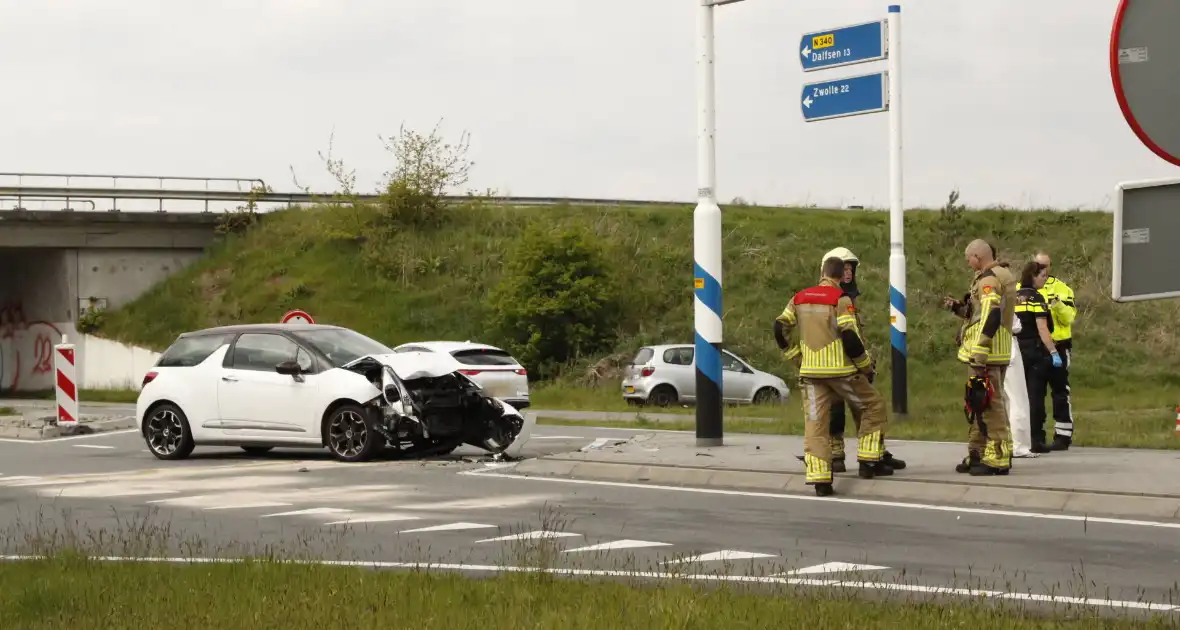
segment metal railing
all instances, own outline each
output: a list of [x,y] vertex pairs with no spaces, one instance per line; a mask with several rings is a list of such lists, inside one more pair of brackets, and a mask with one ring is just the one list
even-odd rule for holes
[[[63,199],[59,197],[39,198],[31,197],[18,196],[16,197],[0,197],[0,210],[7,210],[24,211],[30,209],[22,205],[26,202],[61,202]],[[76,209],[69,206],[72,203],[89,204],[88,211],[95,212],[96,206],[95,201],[88,199],[65,199],[65,207],[55,208],[61,211],[73,211]],[[13,204],[11,208],[7,206]]]
[[[345,201],[334,193],[278,192],[268,191],[264,180],[257,178],[237,178],[174,176],[20,173],[0,173],[0,184],[6,178],[16,178],[16,185],[0,185],[0,197],[10,197],[19,200],[37,198],[59,199],[89,201],[93,210],[95,199],[112,199],[111,211],[120,211],[118,200],[148,200],[157,202],[155,211],[164,213],[164,201],[185,201],[204,202],[204,212],[210,212],[210,203],[227,202],[253,202],[257,204],[293,205]],[[592,206],[676,206],[691,205],[696,202],[613,199],[544,197],[504,197],[490,197],[486,202],[498,205],[533,206],[551,206],[565,204]],[[129,188],[94,186],[77,187],[68,185],[72,179],[121,181],[150,180],[160,183],[160,188],[137,187]],[[55,178],[65,181],[65,186],[31,186],[24,183],[31,178]],[[163,188],[163,183],[170,180],[200,182],[204,183],[204,188]],[[209,188],[212,182],[229,182],[237,185],[235,190],[221,190]],[[347,197],[359,201],[372,201],[381,198],[376,194],[354,194]],[[445,201],[460,202],[470,198],[465,196],[446,196]],[[244,191],[243,184],[250,184]]]
[[[9,192],[0,194],[23,198],[28,195],[39,195],[68,200],[67,204],[74,197],[91,198],[90,205],[94,208],[93,198],[112,199],[111,211],[118,211],[118,200],[123,199],[151,199],[157,201],[157,211],[164,212],[163,202],[170,197],[145,197],[140,194],[143,190],[197,192],[211,194],[230,192],[247,193],[256,189],[266,190],[266,182],[260,178],[183,176],[179,175],[141,175],[74,173],[0,173],[0,188]],[[176,188],[176,182],[191,182],[203,185],[192,188]],[[184,199],[205,201],[204,211],[209,211],[209,202],[215,198],[189,197]],[[94,190],[108,191],[104,195],[79,194],[79,191],[90,191]],[[119,188],[120,182],[135,182],[134,188]],[[157,183],[158,187],[153,189],[144,187],[144,180]],[[217,184],[231,184],[230,190],[214,188]],[[71,185],[79,180],[88,183],[82,187]],[[44,179],[55,180],[50,182],[37,182]],[[132,196],[123,191],[135,191]],[[166,189],[164,183],[169,183],[170,187]],[[101,186],[109,182],[110,186]],[[35,191],[47,191],[42,194]],[[118,190],[120,194],[111,194]]]

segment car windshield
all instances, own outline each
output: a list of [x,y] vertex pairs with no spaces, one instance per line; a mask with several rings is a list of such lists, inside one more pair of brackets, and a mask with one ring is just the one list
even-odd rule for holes
[[317,349],[327,357],[334,367],[340,367],[363,356],[373,354],[392,354],[393,350],[379,342],[357,332],[347,329],[321,329],[319,330],[301,331],[295,334],[303,340]]

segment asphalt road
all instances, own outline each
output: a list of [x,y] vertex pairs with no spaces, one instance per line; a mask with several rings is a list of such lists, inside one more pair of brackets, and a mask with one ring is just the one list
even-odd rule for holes
[[[514,477],[510,465],[493,462],[473,449],[426,461],[384,461],[358,465],[336,463],[324,452],[291,450],[250,457],[238,449],[198,449],[188,461],[163,463],[150,456],[136,432],[122,432],[35,443],[0,442],[0,519],[6,555],[27,553],[35,532],[42,541],[73,531],[90,540],[105,540],[104,554],[126,555],[147,544],[181,555],[220,556],[263,551],[263,547],[339,560],[448,563],[469,566],[547,564],[605,571],[667,571],[765,576],[778,575],[845,582],[861,580],[916,585],[915,589],[959,588],[1180,604],[1175,582],[1180,572],[1180,529],[1139,521],[1090,523],[1061,520],[1050,514],[1009,514],[976,509],[934,510],[927,506],[742,493]],[[624,437],[641,431],[539,425],[525,456],[578,449],[601,437]]]

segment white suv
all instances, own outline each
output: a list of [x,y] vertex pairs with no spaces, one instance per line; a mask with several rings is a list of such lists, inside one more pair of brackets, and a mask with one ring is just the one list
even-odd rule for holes
[[402,344],[394,348],[394,352],[435,352],[449,354],[464,367],[459,371],[482,387],[487,395],[500,398],[520,411],[530,406],[527,371],[518,361],[507,352],[494,346],[466,341],[462,342],[448,341],[431,341]]

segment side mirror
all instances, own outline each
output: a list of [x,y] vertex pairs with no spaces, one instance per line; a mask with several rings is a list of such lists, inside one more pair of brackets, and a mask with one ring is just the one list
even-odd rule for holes
[[276,371],[280,374],[292,376],[296,376],[300,374],[302,370],[298,363],[292,360],[288,360],[276,365]]

